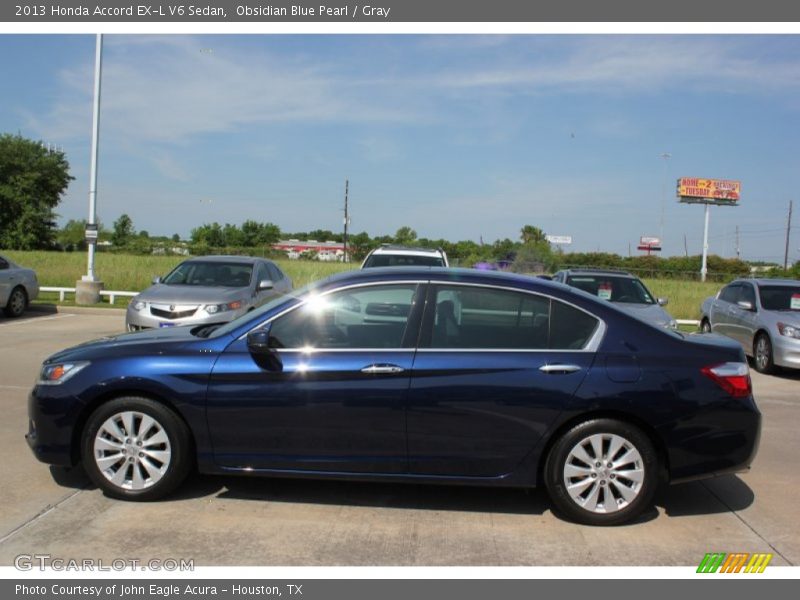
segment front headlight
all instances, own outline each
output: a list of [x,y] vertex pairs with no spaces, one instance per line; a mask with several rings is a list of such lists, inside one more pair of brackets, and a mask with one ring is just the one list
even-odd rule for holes
[[60,385],[72,377],[91,363],[87,361],[76,361],[74,362],[55,363],[43,365],[36,385]]
[[784,336],[793,338],[800,339],[800,327],[795,326],[782,323],[778,322],[777,325],[780,334]]
[[225,304],[206,305],[204,308],[208,314],[215,314],[219,312],[222,312],[240,309],[243,305],[242,301],[235,301]]
[[131,301],[130,303],[130,307],[137,312],[142,310],[146,307],[146,303],[145,302],[134,297]]

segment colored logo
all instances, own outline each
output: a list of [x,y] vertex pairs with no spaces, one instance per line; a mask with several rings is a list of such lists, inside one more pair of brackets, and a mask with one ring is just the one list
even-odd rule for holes
[[773,554],[763,553],[732,553],[728,554],[724,553],[707,553],[697,568],[697,573],[763,573],[773,556]]

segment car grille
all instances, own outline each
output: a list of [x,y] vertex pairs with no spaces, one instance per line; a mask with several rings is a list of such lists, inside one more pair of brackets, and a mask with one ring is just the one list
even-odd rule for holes
[[174,320],[193,316],[197,312],[198,306],[193,306],[155,305],[151,305],[150,308],[151,315],[165,319]]

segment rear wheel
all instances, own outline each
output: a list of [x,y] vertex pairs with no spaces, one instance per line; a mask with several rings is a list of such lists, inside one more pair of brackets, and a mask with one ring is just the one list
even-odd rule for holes
[[652,444],[647,436],[635,426],[614,419],[595,419],[578,424],[560,437],[549,453],[545,468],[545,482],[548,493],[558,511],[571,520],[590,525],[616,525],[633,519],[650,505],[658,480],[658,460]]
[[28,303],[28,297],[23,287],[17,287],[12,291],[4,310],[6,316],[14,318],[21,316],[27,307]]
[[701,332],[705,334],[707,333],[711,333],[712,331],[711,327],[710,322],[708,319],[704,318],[701,322]]
[[757,371],[764,374],[771,374],[776,371],[776,367],[774,363],[772,346],[769,337],[765,333],[761,333],[756,336],[754,343],[754,365]]
[[91,415],[83,432],[82,445],[84,467],[94,483],[112,497],[130,500],[154,500],[169,494],[184,480],[191,466],[191,440],[188,427],[174,412],[162,404],[146,398],[134,397],[122,397],[103,404]]

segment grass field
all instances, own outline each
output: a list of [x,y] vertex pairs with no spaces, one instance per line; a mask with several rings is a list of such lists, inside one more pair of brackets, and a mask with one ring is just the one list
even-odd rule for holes
[[[96,256],[96,272],[107,290],[130,291],[140,291],[149,286],[153,277],[165,275],[185,258],[180,256],[145,256],[99,253]],[[16,263],[36,270],[41,286],[75,287],[75,282],[86,272],[86,254],[37,251],[25,252],[3,252]],[[664,279],[648,279],[644,282],[655,296],[669,298],[667,309],[676,319],[699,319],[699,307],[703,299],[717,292],[722,284]],[[357,264],[346,265],[339,263],[280,259],[275,261],[293,280],[295,287],[301,287],[311,282],[351,268],[357,268]],[[55,294],[42,294],[41,299],[49,301],[57,299]],[[118,298],[115,304],[125,305],[127,298]]]

